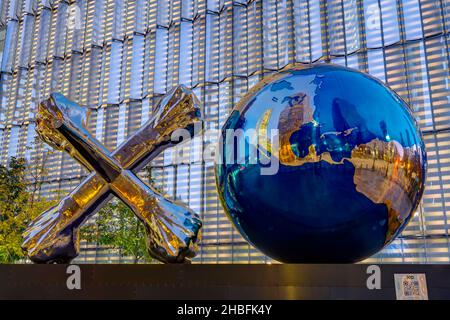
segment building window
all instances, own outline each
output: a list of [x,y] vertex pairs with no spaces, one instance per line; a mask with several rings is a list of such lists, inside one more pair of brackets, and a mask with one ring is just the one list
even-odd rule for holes
[[4,47],[5,45],[6,31],[6,27],[4,26],[5,27],[0,27],[0,65],[1,65],[3,54]]
[[17,126],[13,126],[10,131],[9,146],[7,156],[8,162],[10,158],[18,156],[17,155],[17,154],[19,147],[19,132],[20,128]]

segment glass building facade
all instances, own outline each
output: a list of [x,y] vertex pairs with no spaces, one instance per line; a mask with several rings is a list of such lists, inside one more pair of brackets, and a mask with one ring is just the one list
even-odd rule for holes
[[[449,221],[447,211],[450,207],[450,125],[449,54],[450,0],[256,0],[252,1],[210,0],[46,0],[0,0],[0,163],[6,164],[10,156],[22,156],[31,161],[45,150],[34,144],[34,116],[38,102],[57,90],[80,104],[95,108],[89,124],[90,129],[108,148],[113,149],[149,118],[153,106],[164,93],[177,84],[184,84],[193,89],[204,105],[207,129],[219,129],[240,97],[265,76],[295,62],[303,63],[330,62],[348,66],[374,75],[390,86],[410,104],[422,129],[429,159],[426,190],[420,207],[407,228],[396,241],[368,261],[398,263],[450,263]],[[195,261],[201,263],[265,263],[271,260],[246,243],[233,228],[221,208],[215,187],[213,164],[191,157],[189,163],[173,165],[173,151],[168,150],[151,163],[151,181],[171,197],[183,201],[202,216],[204,223],[199,251]],[[41,191],[44,197],[71,190],[86,176],[86,171],[65,153],[51,153],[47,163],[49,173]],[[120,257],[107,249],[85,243],[78,262],[120,262]],[[202,150],[206,142],[196,138],[184,147],[187,153]]]

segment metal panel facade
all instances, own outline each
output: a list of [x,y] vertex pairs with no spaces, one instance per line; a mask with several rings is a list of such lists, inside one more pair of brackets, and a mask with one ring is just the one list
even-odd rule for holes
[[[294,62],[310,63],[328,61],[358,69],[376,76],[393,88],[410,104],[424,133],[429,162],[427,185],[421,206],[408,227],[394,243],[370,260],[384,262],[450,263],[450,252],[448,211],[450,207],[450,123],[449,54],[450,0],[257,0],[253,1],[209,0],[85,0],[71,1],[0,0],[0,163],[5,164],[10,156],[26,156],[31,162],[42,150],[36,147],[30,150],[27,146],[34,140],[34,114],[38,102],[55,90],[80,103],[97,109],[91,118],[90,130],[112,150],[148,118],[155,101],[176,84],[182,83],[193,89],[204,105],[207,129],[219,129],[235,103],[264,76]],[[195,261],[206,263],[262,263],[271,261],[248,245],[232,227],[218,202],[212,163],[200,161],[193,156],[195,150],[202,150],[206,141],[196,139],[184,148],[191,152],[188,163],[175,165],[171,150],[152,161],[152,180],[170,196],[186,202],[204,218],[204,225],[199,255]],[[73,188],[87,173],[65,153],[53,153],[48,163],[49,177],[42,190],[42,195],[51,195],[58,191],[65,192]],[[118,255],[92,244],[85,244],[79,262],[120,262]]]

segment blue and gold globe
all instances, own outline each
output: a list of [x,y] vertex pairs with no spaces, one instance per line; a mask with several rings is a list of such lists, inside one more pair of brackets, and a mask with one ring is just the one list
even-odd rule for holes
[[254,87],[232,111],[222,130],[219,161],[216,165],[216,181],[222,204],[235,226],[248,241],[267,255],[282,262],[301,263],[335,263],[360,261],[374,254],[388,244],[404,229],[417,207],[423,192],[426,169],[426,153],[419,129],[407,104],[394,92],[371,76],[348,68],[327,64],[320,64],[307,67],[294,66],[266,78]]

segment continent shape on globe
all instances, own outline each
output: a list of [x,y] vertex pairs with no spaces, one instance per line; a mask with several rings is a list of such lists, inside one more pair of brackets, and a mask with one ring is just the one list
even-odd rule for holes
[[[356,262],[373,255],[393,240],[404,228],[416,210],[423,192],[426,167],[426,153],[418,126],[408,106],[398,95],[375,78],[355,70],[329,64],[319,64],[308,67],[295,67],[281,71],[264,79],[249,92],[232,111],[222,130],[223,143],[220,148],[220,161],[216,166],[216,178],[219,194],[225,210],[236,227],[249,242],[274,259],[285,262]],[[258,141],[244,138],[241,146],[226,137],[230,129],[257,132]],[[252,147],[257,149],[258,160],[273,157],[279,162],[278,172],[270,175],[261,175],[261,168],[269,166],[268,161],[252,161]],[[272,129],[278,129],[278,146],[269,138]],[[228,159],[230,154],[236,155],[232,162]],[[240,150],[242,159],[237,159]]]

